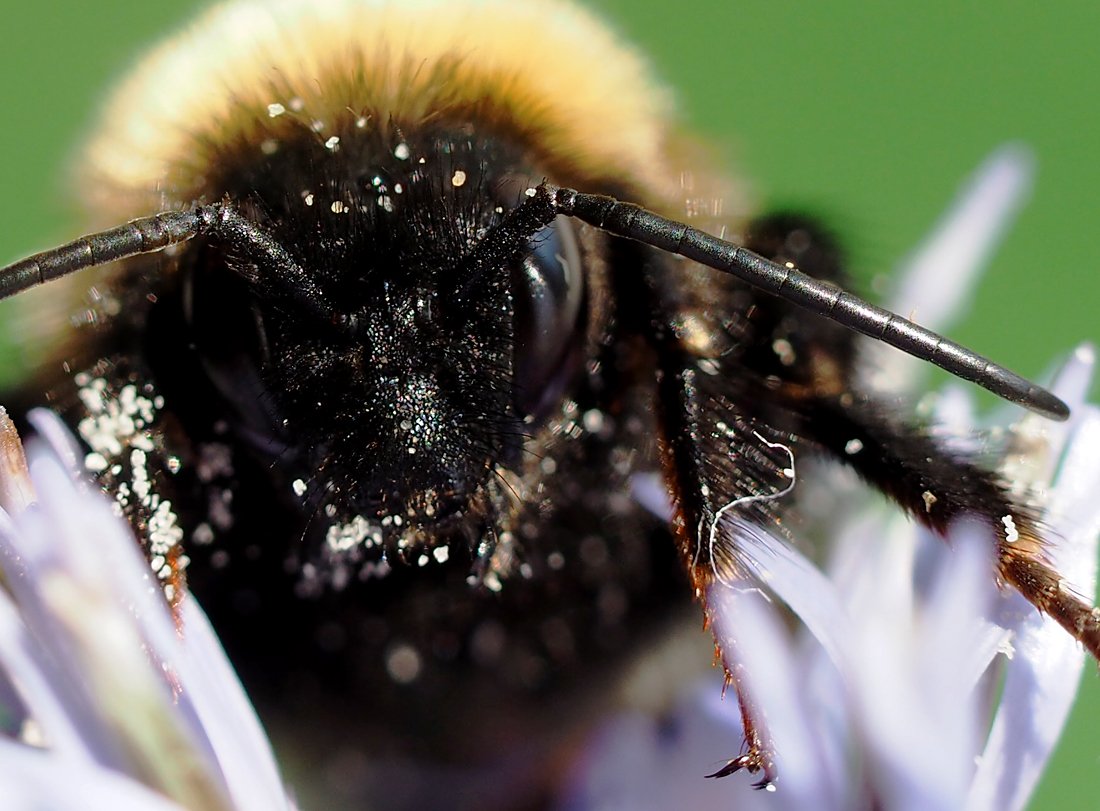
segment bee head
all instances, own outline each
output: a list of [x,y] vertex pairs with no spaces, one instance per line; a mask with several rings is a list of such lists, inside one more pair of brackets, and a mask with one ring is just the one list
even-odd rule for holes
[[313,132],[283,136],[271,154],[222,162],[235,170],[219,182],[247,238],[195,240],[182,258],[184,322],[201,366],[234,417],[230,428],[294,482],[305,513],[324,512],[335,525],[358,520],[394,529],[382,533],[385,542],[432,541],[444,525],[495,522],[507,499],[493,496],[504,475],[522,466],[525,442],[557,405],[579,362],[584,337],[583,292],[578,245],[564,218],[518,241],[498,232],[507,215],[524,197],[529,174],[518,158],[493,142],[455,131],[426,134],[413,141],[390,129],[384,136],[352,132],[320,142]]

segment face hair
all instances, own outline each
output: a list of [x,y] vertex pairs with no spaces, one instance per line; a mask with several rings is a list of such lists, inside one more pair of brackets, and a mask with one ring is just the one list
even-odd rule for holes
[[[926,361],[1052,420],[1068,419],[1070,409],[1056,396],[1005,368],[964,347],[891,312],[795,269],[766,259],[753,252],[630,203],[542,183],[485,238],[465,262],[476,267],[506,261],[519,253],[535,234],[561,214],[573,217],[608,233],[699,262],[707,267],[734,275],[754,287]],[[93,234],[0,268],[0,299],[75,272],[141,254],[155,252],[202,235],[261,262],[264,270],[262,279],[247,278],[251,285],[294,302],[327,323],[339,325],[355,317],[338,313],[321,289],[274,237],[239,214],[230,201],[136,219],[122,226]]]

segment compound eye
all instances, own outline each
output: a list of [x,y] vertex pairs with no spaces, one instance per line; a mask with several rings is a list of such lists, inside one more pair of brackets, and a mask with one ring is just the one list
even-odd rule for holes
[[560,216],[531,240],[529,253],[514,271],[515,309],[514,323],[515,335],[514,378],[516,405],[521,414],[530,419],[538,419],[554,406],[568,381],[573,359],[583,340],[583,327],[580,316],[584,295],[584,279],[578,242],[572,223],[566,218]]
[[188,343],[207,378],[229,406],[235,418],[229,421],[238,432],[253,439],[259,448],[264,449],[278,442],[281,421],[271,410],[273,402],[263,378],[263,370],[269,363],[268,337],[260,302],[238,273],[227,269],[227,259],[220,251],[205,248],[194,265],[184,271],[181,302]]

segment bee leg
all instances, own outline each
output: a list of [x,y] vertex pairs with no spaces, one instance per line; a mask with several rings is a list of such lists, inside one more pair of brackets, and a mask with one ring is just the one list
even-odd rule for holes
[[996,539],[996,563],[999,579],[1015,588],[1040,611],[1049,615],[1100,660],[1100,611],[1069,589],[1060,574],[1048,563],[1044,551],[1047,542],[1035,509],[1015,500],[997,475],[975,463],[967,454],[947,447],[921,427],[908,423],[874,398],[849,393],[789,400],[787,404],[799,423],[795,431],[856,471],[864,479],[890,497],[916,519],[942,535],[955,520],[968,515],[985,524]]
[[[738,518],[782,534],[778,511],[792,483],[792,457],[799,449],[798,433],[772,426],[770,410],[759,406],[774,395],[761,389],[761,381],[771,378],[805,388],[814,385],[828,368],[834,388],[845,387],[854,354],[851,333],[826,319],[796,315],[789,304],[708,275],[686,278],[662,256],[651,256],[653,292],[648,307],[654,328],[643,333],[653,349],[658,368],[656,406],[664,478],[675,506],[672,528],[681,558],[707,622],[716,631],[707,597],[714,582],[742,577],[735,548],[716,531],[723,511],[735,504]],[[843,280],[839,248],[822,227],[806,217],[781,213],[757,219],[748,233],[748,246],[772,259],[795,262],[810,275],[839,282]],[[739,665],[735,639],[715,639],[716,655],[739,699],[745,737],[744,751],[710,776],[721,777],[742,770],[761,774],[760,789],[775,781],[776,769],[773,750],[760,707],[754,704]],[[717,336],[704,350],[692,338]],[[700,324],[699,330],[684,330],[684,324]]]
[[[656,269],[650,312],[654,328],[648,335],[658,366],[656,402],[664,477],[675,508],[671,527],[684,564],[708,624],[713,620],[706,596],[714,582],[740,575],[736,546],[713,531],[723,511],[736,504],[737,518],[782,534],[778,510],[792,480],[792,458],[801,451],[817,448],[847,465],[923,523],[942,534],[962,515],[975,515],[994,532],[998,576],[1060,624],[1100,659],[1100,613],[1063,587],[1061,578],[1044,559],[1044,543],[1034,510],[1016,502],[996,474],[981,467],[971,456],[950,448],[893,411],[888,404],[853,390],[852,376],[856,355],[854,334],[829,321],[795,312],[790,304],[733,287],[717,289],[712,279],[698,286],[685,279],[664,284],[674,273],[651,259]],[[838,250],[825,231],[806,218],[777,214],[754,222],[748,247],[778,261],[791,261],[811,275],[840,282],[843,278]],[[764,772],[764,784],[775,778],[769,738],[736,665],[736,642],[716,640],[717,654],[741,703],[747,750],[713,774],[720,777],[741,769]],[[690,339],[725,334],[727,349],[702,355]]]
[[745,417],[728,395],[737,393],[728,380],[700,371],[674,351],[674,343],[659,346],[666,369],[683,360],[677,373],[661,375],[658,384],[658,409],[665,480],[675,507],[671,528],[697,599],[703,604],[705,623],[715,631],[716,659],[725,670],[726,686],[732,685],[739,699],[745,738],[745,750],[709,777],[723,777],[741,769],[761,774],[760,789],[775,781],[776,773],[773,748],[763,721],[762,709],[754,704],[739,665],[736,639],[719,639],[708,598],[714,584],[744,576],[738,565],[737,550],[715,532],[724,509],[736,503],[739,517],[762,526],[778,528],[778,499],[790,486],[791,449],[798,437],[777,431],[762,422]]
[[[849,466],[924,524],[942,534],[954,520],[968,514],[984,522],[997,538],[996,559],[998,577],[1018,590],[1035,607],[1049,615],[1100,660],[1100,612],[1065,587],[1063,579],[1044,558],[1045,541],[1035,510],[1013,500],[1004,481],[966,454],[949,449],[922,428],[895,413],[886,403],[856,392],[851,381],[856,358],[855,335],[833,323],[795,313],[788,303],[762,297],[752,311],[752,329],[747,330],[740,362],[757,379],[758,390],[739,400],[749,414],[809,441]],[[773,214],[758,219],[749,230],[749,248],[778,262],[791,262],[812,276],[846,284],[841,251],[826,229],[809,218],[787,214]]]
[[713,773],[705,775],[707,779],[726,777],[744,769],[751,774],[762,773],[762,777],[752,785],[756,789],[764,789],[774,783],[777,777],[774,748],[763,721],[762,710],[751,700],[751,693],[740,676],[742,667],[730,662],[727,657],[728,652],[721,649],[716,642],[716,653],[726,671],[726,686],[733,685],[738,699],[745,741],[741,753]]

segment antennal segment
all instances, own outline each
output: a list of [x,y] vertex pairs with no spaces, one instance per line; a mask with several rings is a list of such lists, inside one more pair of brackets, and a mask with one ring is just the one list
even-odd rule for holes
[[541,194],[552,196],[557,212],[572,216],[612,234],[691,259],[716,270],[729,273],[755,287],[935,365],[960,378],[971,381],[1001,397],[1054,420],[1065,420],[1070,412],[1066,404],[1046,390],[957,343],[832,285],[806,275],[793,267],[773,262],[751,251],[629,203],[620,202],[612,198],[542,184],[533,200]]
[[262,228],[243,216],[229,203],[197,206],[185,211],[164,212],[134,220],[121,226],[86,236],[56,248],[39,253],[0,269],[0,299],[4,299],[49,281],[80,271],[138,255],[153,253],[200,236],[207,236],[213,242],[230,247],[262,264],[262,272],[255,277],[247,276],[246,281],[268,293],[273,293],[300,306],[325,322],[335,323],[335,309],[314,278],[297,263],[286,248]]
[[137,255],[159,251],[171,245],[187,241],[211,227],[217,221],[219,206],[202,206],[185,211],[166,212],[134,220],[121,226],[80,238],[62,246],[39,253],[0,269],[0,299],[7,298],[41,284],[79,271]]

